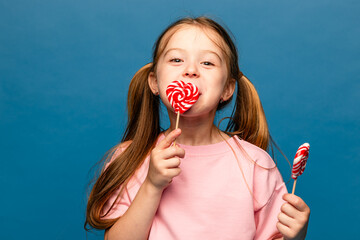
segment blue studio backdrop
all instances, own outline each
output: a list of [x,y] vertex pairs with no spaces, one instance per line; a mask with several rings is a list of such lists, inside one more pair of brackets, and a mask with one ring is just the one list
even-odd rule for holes
[[[185,0],[181,1],[122,1],[78,0],[49,1],[0,0],[0,189],[0,239],[87,239],[83,227],[85,217],[87,185],[93,176],[92,166],[98,162],[106,151],[120,141],[126,122],[126,99],[129,82],[137,70],[150,61],[153,43],[167,25],[180,17],[208,15],[228,27],[234,35],[239,52],[240,68],[257,88],[266,114],[272,136],[291,162],[298,147],[306,141],[311,145],[310,155],[305,172],[298,180],[296,192],[312,208],[307,239],[352,239],[357,236],[360,213],[359,135],[360,101],[359,83],[360,69],[360,2],[351,0],[306,0],[244,1],[240,0],[202,1]],[[289,180],[290,170],[287,161],[277,152],[275,156],[285,182]],[[88,239],[103,239],[103,231],[88,234]],[[229,114],[229,109],[224,109],[217,120]],[[293,182],[289,181],[286,185],[291,192]]]

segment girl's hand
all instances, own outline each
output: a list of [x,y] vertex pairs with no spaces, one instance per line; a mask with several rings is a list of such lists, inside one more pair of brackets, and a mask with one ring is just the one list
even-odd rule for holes
[[181,129],[176,129],[171,132],[151,151],[149,168],[148,172],[147,179],[155,188],[161,191],[167,187],[171,182],[174,177],[179,175],[181,171],[179,167],[180,163],[180,158],[183,158],[185,155],[185,150],[177,146],[172,146],[172,144],[177,137],[181,134]]
[[310,213],[310,209],[304,201],[299,197],[295,195],[291,194],[284,194],[283,199],[288,202],[282,205],[280,214],[278,216],[279,221],[276,226],[282,235],[284,240],[301,240],[305,239],[306,234],[309,220]]

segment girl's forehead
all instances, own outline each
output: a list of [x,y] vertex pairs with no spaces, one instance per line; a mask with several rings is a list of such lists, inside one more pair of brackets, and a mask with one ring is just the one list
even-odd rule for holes
[[222,41],[221,37],[213,30],[206,28],[202,28],[195,26],[183,26],[177,29],[171,34],[169,39],[165,47],[167,49],[183,45],[188,46],[190,42],[201,46],[218,50],[221,54],[222,50],[219,46],[221,46],[220,42]]

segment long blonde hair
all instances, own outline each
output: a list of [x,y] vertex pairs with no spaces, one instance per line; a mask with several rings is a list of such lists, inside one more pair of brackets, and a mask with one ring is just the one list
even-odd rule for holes
[[[128,147],[120,155],[115,158],[107,168],[103,170],[97,179],[89,195],[86,214],[86,219],[84,227],[87,231],[87,225],[99,229],[106,229],[112,226],[118,219],[101,219],[101,212],[105,204],[115,191],[121,186],[119,197],[122,193],[129,179],[141,165],[154,146],[157,138],[161,131],[159,115],[159,105],[160,101],[159,96],[155,96],[149,88],[147,79],[150,72],[156,73],[157,63],[168,42],[173,34],[179,29],[184,26],[196,26],[202,28],[205,32],[210,30],[216,33],[221,41],[214,41],[222,50],[226,57],[228,72],[228,80],[235,79],[237,86],[235,105],[226,130],[230,134],[237,135],[241,138],[265,150],[268,149],[270,138],[268,127],[263,109],[259,97],[255,88],[248,78],[247,79],[239,69],[237,49],[227,31],[219,24],[210,18],[202,16],[195,18],[188,17],[177,20],[166,28],[159,37],[155,43],[153,51],[153,61],[142,67],[134,76],[131,81],[129,88],[127,104],[128,114],[128,123],[121,142],[109,150],[106,154],[105,160],[109,160],[113,154],[119,147],[122,142],[129,142]],[[229,103],[231,99],[218,105],[219,110]]]

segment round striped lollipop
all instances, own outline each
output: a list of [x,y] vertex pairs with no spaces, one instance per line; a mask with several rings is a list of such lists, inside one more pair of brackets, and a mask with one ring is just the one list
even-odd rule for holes
[[184,113],[186,111],[191,108],[194,103],[198,100],[199,95],[199,91],[196,85],[192,83],[187,83],[187,84],[180,80],[178,81],[174,81],[170,84],[168,86],[166,90],[166,94],[171,104],[175,111],[176,112]]
[[299,176],[304,172],[307,161],[308,158],[310,145],[307,143],[303,143],[298,149],[294,158],[292,172],[292,176],[290,176],[294,179],[297,179],[298,175]]

